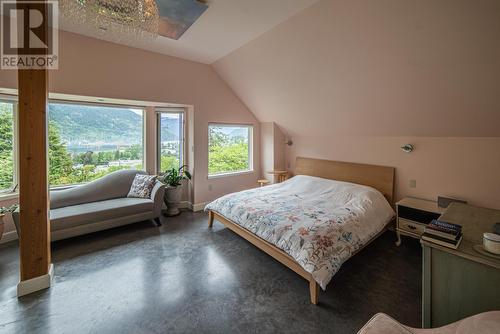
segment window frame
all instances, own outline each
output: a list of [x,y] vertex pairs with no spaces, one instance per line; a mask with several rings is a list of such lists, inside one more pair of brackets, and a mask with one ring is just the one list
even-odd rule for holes
[[[141,171],[146,171],[146,139],[145,134],[146,118],[145,116],[146,112],[146,108],[142,106],[135,106],[123,104],[117,104],[98,102],[81,101],[75,100],[53,99],[48,99],[48,105],[53,104],[60,104],[75,105],[95,107],[119,108],[126,109],[130,109],[141,110],[142,112],[141,119],[142,117],[142,126],[141,130],[142,132],[141,136],[142,140],[142,166]],[[71,188],[72,187],[85,184],[92,181],[87,182],[67,184],[63,184],[51,186],[49,185],[50,190]],[[49,120],[49,116],[47,114],[47,121]]]
[[19,181],[18,177],[19,173],[18,152],[18,100],[16,96],[6,95],[0,94],[0,102],[5,103],[11,103],[13,115],[12,114],[13,124],[13,145],[12,149],[13,151],[12,155],[13,163],[12,187],[3,189],[0,189],[0,195],[3,196],[14,194],[18,193],[17,192]]
[[180,150],[179,168],[186,164],[186,157],[185,146],[186,141],[185,137],[186,129],[186,109],[181,107],[155,107],[156,119],[156,173],[159,175],[164,172],[161,169],[161,114],[177,114],[182,115],[182,121],[179,125],[179,131],[182,135],[180,139],[180,145],[179,152]]
[[[255,172],[254,167],[254,132],[254,124],[236,123],[231,123],[209,122],[207,128],[207,179],[214,179],[242,175],[251,174]],[[248,162],[249,168],[245,170],[236,171],[230,172],[226,172],[211,174],[208,167],[210,163],[210,126],[217,127],[239,127],[248,129]]]
[[[14,187],[7,189],[0,189],[0,199],[8,199],[12,196],[18,196],[19,172],[19,128],[18,124],[19,110],[19,103],[17,95],[12,95],[0,94],[0,101],[5,102],[9,102],[13,104],[13,132],[14,136],[13,141],[13,160],[13,172],[14,170],[13,181]],[[129,109],[142,110],[142,116],[142,170],[146,170],[146,149],[147,142],[145,137],[146,133],[145,129],[146,123],[146,107],[137,105],[118,104],[99,102],[95,102],[74,100],[70,100],[54,98],[55,99],[48,99],[48,104],[64,104],[79,105],[97,107],[111,107]],[[49,190],[56,190],[65,189],[88,183],[88,182],[81,183],[65,184],[49,186]]]

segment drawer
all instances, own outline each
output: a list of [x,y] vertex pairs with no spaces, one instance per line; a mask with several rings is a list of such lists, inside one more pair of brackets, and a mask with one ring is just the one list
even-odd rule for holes
[[398,218],[398,228],[405,231],[416,234],[420,235],[424,233],[424,229],[425,225],[414,222],[413,221],[402,218]]

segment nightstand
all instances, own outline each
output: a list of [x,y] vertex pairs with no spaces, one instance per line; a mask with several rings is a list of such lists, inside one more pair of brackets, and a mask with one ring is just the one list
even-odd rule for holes
[[270,181],[266,179],[259,179],[258,182],[260,185],[260,187],[264,187],[262,186],[266,185],[270,183]]
[[445,210],[445,208],[438,207],[437,202],[415,198],[407,197],[396,203],[397,223],[396,228],[397,240],[396,244],[398,247],[401,243],[401,234],[404,235],[419,239],[424,232],[424,227],[434,219],[438,219]]
[[280,183],[286,180],[288,172],[285,170],[281,170],[276,171],[269,171],[266,173],[274,175],[274,182],[276,183]]

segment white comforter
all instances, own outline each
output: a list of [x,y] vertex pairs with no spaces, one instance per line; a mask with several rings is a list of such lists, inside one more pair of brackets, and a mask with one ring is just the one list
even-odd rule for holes
[[238,192],[224,196],[208,204],[204,210],[213,210],[279,248],[288,254],[308,272],[313,276],[323,290],[343,263],[381,231],[394,215],[394,211],[381,193],[371,187],[308,176],[299,175],[279,184]]

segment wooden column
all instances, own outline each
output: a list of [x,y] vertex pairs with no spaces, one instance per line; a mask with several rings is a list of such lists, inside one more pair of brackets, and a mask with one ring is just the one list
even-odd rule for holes
[[19,103],[19,160],[20,184],[19,188],[20,194],[20,228],[21,232],[20,239],[21,281],[47,274],[50,262],[50,234],[48,212],[47,147],[47,105],[48,101],[47,86],[47,70],[18,70]]
[[[48,162],[47,108],[48,100],[48,71],[44,69],[19,69],[18,74],[19,106],[19,146],[20,236],[20,267],[21,281],[18,287],[18,295],[28,293],[39,289],[48,287],[45,278],[44,283],[32,281],[27,283],[26,281],[42,277],[48,277],[51,259],[50,248],[50,227],[48,211],[49,207],[48,200],[48,180],[47,176]],[[48,33],[47,17],[43,18],[45,33]],[[25,286],[21,290],[20,286]]]

